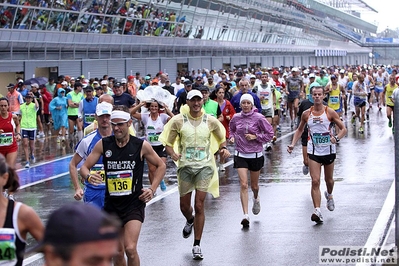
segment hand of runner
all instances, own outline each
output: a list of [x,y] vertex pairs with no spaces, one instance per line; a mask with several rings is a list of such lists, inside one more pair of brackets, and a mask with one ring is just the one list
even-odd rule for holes
[[75,190],[74,199],[78,201],[81,200],[82,200],[83,196],[83,190],[80,188],[79,188]]
[[148,202],[153,198],[153,193],[154,193],[152,189],[150,188],[143,188],[142,191],[143,193],[139,196],[139,200],[140,200],[147,203]]
[[97,185],[98,185],[102,183],[102,179],[101,175],[97,173],[93,173],[93,175],[92,173],[88,179],[88,181],[90,184]]
[[171,156],[172,160],[177,161],[181,158],[181,154],[179,154],[173,153]]
[[219,153],[220,153],[220,156],[224,159],[228,158],[229,156],[230,158],[230,152],[226,149],[221,149]]
[[293,151],[294,147],[293,145],[288,145],[287,148],[287,152],[290,153]]

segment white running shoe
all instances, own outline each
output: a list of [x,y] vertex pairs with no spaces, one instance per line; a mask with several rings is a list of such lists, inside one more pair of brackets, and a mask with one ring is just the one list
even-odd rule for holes
[[241,223],[243,227],[244,228],[248,228],[249,226],[250,220],[248,214],[245,214],[243,219],[242,219]]
[[324,194],[327,201],[327,209],[331,211],[334,211],[335,207],[334,199],[332,197],[332,193],[331,196],[330,194],[331,198],[328,197],[328,194],[326,190],[324,193]]
[[192,249],[193,257],[194,260],[201,260],[203,259],[203,255],[201,249],[202,248],[198,245],[194,245]]
[[313,214],[311,216],[311,220],[317,223],[318,224],[323,223],[323,218],[321,212],[317,210],[314,210]]
[[258,215],[261,209],[259,196],[255,199],[253,199],[253,206],[252,211],[254,215]]

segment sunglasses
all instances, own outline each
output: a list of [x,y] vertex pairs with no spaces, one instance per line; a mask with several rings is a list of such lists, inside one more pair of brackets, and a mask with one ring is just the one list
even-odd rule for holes
[[120,127],[124,125],[124,124],[128,122],[129,121],[119,122],[112,122],[111,120],[111,124],[112,126],[116,126]]

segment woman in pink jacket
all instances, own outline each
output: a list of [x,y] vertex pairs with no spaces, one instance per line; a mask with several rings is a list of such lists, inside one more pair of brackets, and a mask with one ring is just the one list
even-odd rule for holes
[[247,172],[250,171],[251,187],[254,195],[252,212],[256,216],[260,211],[260,200],[258,195],[259,189],[258,183],[261,169],[264,165],[263,144],[269,142],[274,136],[273,128],[263,115],[255,111],[254,106],[254,100],[251,94],[246,93],[241,96],[240,101],[241,112],[234,115],[230,123],[230,141],[236,143],[236,147],[234,157],[234,166],[237,170],[240,181],[240,196],[244,217],[241,222],[242,226],[245,228],[249,227],[248,202],[248,179]]

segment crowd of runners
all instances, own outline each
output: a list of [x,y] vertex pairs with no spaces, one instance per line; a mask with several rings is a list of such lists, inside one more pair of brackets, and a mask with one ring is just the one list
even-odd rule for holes
[[[26,206],[13,205],[13,193],[18,187],[18,177],[14,171],[19,143],[22,142],[27,169],[35,160],[34,148],[36,138],[44,138],[56,134],[59,144],[72,146],[75,152],[70,163],[70,178],[75,189],[74,198],[96,206],[119,217],[123,229],[118,238],[118,252],[111,253],[114,265],[126,265],[125,254],[128,259],[128,265],[140,265],[137,246],[140,230],[145,218],[145,204],[152,199],[159,184],[162,191],[167,189],[164,180],[167,156],[177,163],[177,175],[180,198],[180,209],[186,220],[181,234],[188,239],[194,228],[193,259],[203,259],[200,243],[205,220],[204,203],[208,191],[215,197],[219,196],[218,171],[224,171],[224,164],[233,152],[234,166],[237,170],[240,182],[240,197],[243,214],[241,223],[244,228],[250,227],[249,204],[249,185],[253,193],[252,214],[257,215],[261,210],[258,181],[261,169],[264,165],[264,152],[273,152],[273,144],[280,135],[280,120],[285,119],[295,133],[287,151],[291,153],[297,141],[301,139],[305,175],[310,172],[312,183],[311,195],[314,207],[310,220],[322,224],[320,180],[322,165],[324,169],[327,190],[324,194],[329,212],[335,209],[333,194],[334,182],[333,175],[336,146],[347,133],[343,120],[349,120],[363,135],[370,108],[386,109],[387,125],[394,131],[395,126],[393,122],[394,90],[398,88],[399,74],[394,66],[364,66],[321,67],[315,66],[220,70],[199,69],[191,72],[179,72],[174,80],[170,80],[167,73],[128,76],[119,80],[105,75],[99,78],[59,76],[57,81],[52,79],[42,84],[26,84],[23,79],[17,79],[16,84],[9,83],[7,96],[0,98],[0,152],[4,155],[0,159],[0,174],[4,193],[1,197],[1,203],[10,210],[4,213],[6,221],[15,212],[26,213],[36,222],[34,227],[29,226],[13,227],[21,244],[29,231],[37,240],[43,239],[44,229],[33,210]],[[159,100],[151,99],[139,101],[138,93],[150,87],[154,90],[164,90],[175,100],[172,108]],[[147,163],[150,188],[143,188],[144,159]],[[24,245],[16,244],[14,260],[22,264],[20,252],[24,249]],[[48,250],[40,249],[47,254],[52,254]],[[190,205],[194,194],[194,206]]]

